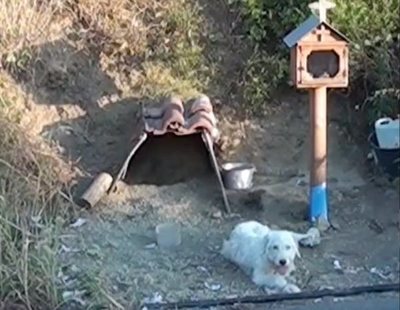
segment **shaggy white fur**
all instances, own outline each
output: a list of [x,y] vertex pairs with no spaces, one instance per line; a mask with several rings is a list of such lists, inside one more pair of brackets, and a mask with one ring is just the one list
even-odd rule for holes
[[238,224],[231,233],[229,239],[223,242],[221,253],[224,257],[237,265],[252,278],[252,281],[257,285],[263,287],[266,291],[290,293],[301,292],[298,286],[288,281],[291,272],[295,270],[295,256],[300,257],[298,243],[301,238],[306,238],[307,235],[294,233],[284,230],[272,230],[258,222],[254,221],[249,221]]

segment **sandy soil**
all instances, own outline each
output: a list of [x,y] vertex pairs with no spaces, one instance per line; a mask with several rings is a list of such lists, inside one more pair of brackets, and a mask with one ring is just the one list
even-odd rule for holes
[[[64,244],[71,252],[61,254],[62,261],[71,267],[65,269],[65,274],[78,277],[82,273],[95,275],[121,305],[128,306],[153,298],[157,293],[164,300],[198,299],[262,293],[235,267],[221,257],[218,252],[222,242],[236,223],[244,220],[255,219],[269,225],[304,232],[308,229],[307,214],[308,189],[307,164],[307,110],[305,102],[289,102],[283,104],[272,116],[262,121],[252,120],[243,124],[245,139],[231,160],[241,160],[256,163],[257,169],[252,192],[229,192],[229,197],[235,216],[224,217],[221,195],[215,176],[204,174],[198,175],[192,170],[187,181],[166,185],[139,184],[119,187],[118,191],[90,212],[80,215],[88,221],[80,227],[67,229]],[[300,286],[306,290],[328,287],[339,287],[395,281],[399,280],[399,262],[398,197],[395,192],[380,188],[368,181],[362,152],[346,140],[346,136],[333,121],[330,126],[329,178],[331,218],[336,228],[323,233],[322,243],[314,249],[303,249],[295,276]],[[164,222],[175,222],[181,227],[183,239],[181,246],[174,250],[163,250],[155,246],[154,230],[156,225]],[[157,174],[162,173],[162,165],[152,162],[155,179],[160,180]],[[338,270],[333,267],[336,259],[343,269]],[[188,153],[187,166],[193,168],[191,158]],[[149,153],[147,158],[151,161],[155,154]],[[174,153],[166,147],[165,154]],[[222,126],[233,123],[221,121]],[[133,159],[132,174],[136,163]],[[297,109],[290,108],[297,103]]]

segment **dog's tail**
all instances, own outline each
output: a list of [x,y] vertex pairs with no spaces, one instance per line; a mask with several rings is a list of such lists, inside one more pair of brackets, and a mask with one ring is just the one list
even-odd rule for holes
[[229,260],[231,260],[231,246],[229,241],[225,240],[224,239],[223,244],[220,253],[222,256]]

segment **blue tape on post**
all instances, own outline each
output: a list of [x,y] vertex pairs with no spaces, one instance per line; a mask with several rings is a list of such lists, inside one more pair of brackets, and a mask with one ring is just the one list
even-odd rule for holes
[[317,219],[321,219],[328,220],[328,211],[327,192],[326,183],[317,186],[315,186],[311,188],[310,199],[310,217],[312,222],[316,221]]

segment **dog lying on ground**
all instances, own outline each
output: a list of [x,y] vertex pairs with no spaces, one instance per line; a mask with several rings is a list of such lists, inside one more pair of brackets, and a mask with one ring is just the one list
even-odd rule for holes
[[300,257],[299,246],[299,241],[308,238],[310,234],[299,234],[284,230],[272,230],[268,227],[256,221],[249,221],[238,224],[232,231],[228,240],[224,240],[221,252],[222,256],[239,266],[247,275],[249,275],[254,283],[269,292],[293,293],[300,292],[300,288],[296,285],[289,282],[290,274],[295,270],[295,266],[294,262],[296,257]]

